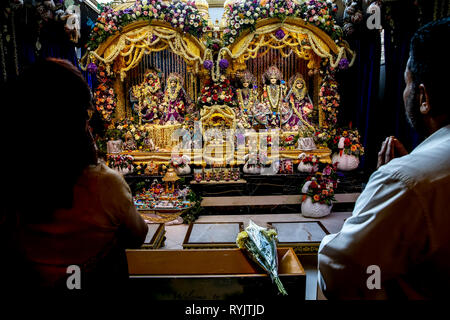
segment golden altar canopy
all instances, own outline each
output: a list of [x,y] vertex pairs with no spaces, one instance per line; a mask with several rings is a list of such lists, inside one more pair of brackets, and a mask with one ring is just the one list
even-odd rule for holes
[[[339,44],[335,43],[325,32],[301,19],[295,18],[288,18],[283,22],[276,18],[259,20],[253,32],[249,30],[243,32],[235,42],[227,47],[221,49],[219,56],[223,57],[228,56],[234,62],[233,71],[245,69],[245,61],[251,59],[263,56],[271,49],[277,49],[284,58],[294,53],[299,58],[307,60],[309,69],[316,69],[320,67],[320,63],[324,60],[329,63],[331,67],[336,68],[343,57],[348,58],[350,67],[354,63],[355,57],[355,53],[351,50],[346,42]],[[285,36],[279,40],[274,33],[278,30],[282,30]]]
[[87,65],[93,61],[98,61],[103,63],[107,66],[107,70],[110,71],[112,66],[114,72],[119,74],[122,81],[126,76],[127,72],[137,66],[145,54],[169,49],[176,54],[182,57],[190,69],[196,74],[199,70],[199,65],[208,57],[208,52],[204,46],[199,40],[188,34],[182,34],[167,23],[162,21],[152,21],[150,25],[148,21],[137,21],[124,27],[123,31],[109,38],[94,51],[89,52],[82,58],[82,64]]

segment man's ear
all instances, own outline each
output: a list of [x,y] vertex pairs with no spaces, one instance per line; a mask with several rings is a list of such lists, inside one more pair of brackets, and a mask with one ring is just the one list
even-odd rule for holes
[[420,110],[421,114],[425,115],[429,113],[431,109],[430,104],[430,102],[428,92],[426,87],[424,84],[420,84],[419,87],[419,96]]

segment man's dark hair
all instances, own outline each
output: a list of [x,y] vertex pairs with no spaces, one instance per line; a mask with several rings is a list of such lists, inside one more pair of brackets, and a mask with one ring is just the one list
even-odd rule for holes
[[412,37],[410,47],[410,58],[408,68],[412,75],[412,79],[416,88],[423,83],[428,91],[431,105],[432,104],[431,115],[435,116],[444,114],[449,115],[448,95],[449,85],[448,77],[450,74],[450,62],[448,58],[448,43],[450,36],[450,16],[440,20],[431,22],[420,28]]

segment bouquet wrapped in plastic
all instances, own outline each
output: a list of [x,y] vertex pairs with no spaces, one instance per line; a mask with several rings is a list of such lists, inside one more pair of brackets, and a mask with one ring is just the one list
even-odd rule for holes
[[264,269],[275,283],[280,293],[284,295],[288,295],[278,276],[278,259],[276,245],[276,238],[277,234],[275,230],[263,228],[257,225],[252,221],[250,220],[246,229],[238,234],[236,242],[240,249],[245,249],[251,258],[253,260]]

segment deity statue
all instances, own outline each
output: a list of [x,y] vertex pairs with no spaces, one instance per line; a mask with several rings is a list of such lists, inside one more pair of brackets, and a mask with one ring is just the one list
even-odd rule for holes
[[264,125],[269,128],[281,128],[288,121],[291,116],[292,112],[289,108],[288,104],[283,100],[286,95],[286,90],[285,82],[282,78],[282,75],[279,69],[275,66],[270,66],[263,76],[263,80],[265,83],[262,96],[261,97],[261,103],[256,106],[256,110],[255,118],[259,123]]
[[140,85],[133,87],[133,96],[138,98],[139,102],[138,106],[139,118],[140,122],[149,123],[156,123],[160,116],[161,112],[160,107],[161,101],[163,94],[161,90],[161,83],[160,78],[156,70],[148,70],[144,76],[144,81]]
[[295,131],[304,126],[309,126],[311,125],[309,117],[313,110],[313,105],[307,91],[306,84],[305,80],[301,74],[296,74],[291,78],[289,82],[290,90],[284,100],[290,104],[291,109],[293,112],[286,125],[286,127]]
[[171,73],[168,77],[166,87],[163,98],[162,103],[163,112],[161,117],[160,124],[172,124],[183,123],[186,112],[186,109],[192,104],[191,100],[189,96],[186,92],[183,87],[184,82],[182,77],[177,73]]
[[124,149],[128,151],[136,150],[137,149],[137,145],[135,141],[131,132],[129,131],[125,134],[124,139],[125,137],[125,141],[123,145]]
[[240,76],[240,81],[242,87],[236,90],[236,92],[238,103],[238,108],[236,114],[237,119],[239,127],[247,129],[252,127],[253,115],[253,111],[255,106],[258,102],[258,95],[257,91],[256,80],[254,76],[247,70]]

